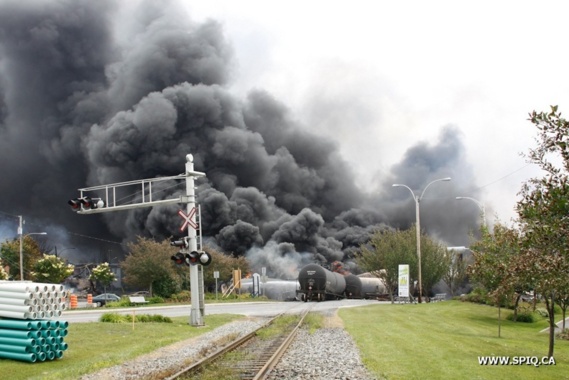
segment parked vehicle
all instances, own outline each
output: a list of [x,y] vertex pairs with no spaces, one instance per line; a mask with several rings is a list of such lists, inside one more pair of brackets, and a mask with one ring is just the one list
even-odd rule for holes
[[105,303],[120,301],[121,298],[118,295],[110,293],[103,293],[92,298],[92,301],[100,306],[103,306],[107,304]]
[[139,291],[135,292],[129,295],[134,296],[139,296],[148,297],[150,296],[150,292],[146,291]]

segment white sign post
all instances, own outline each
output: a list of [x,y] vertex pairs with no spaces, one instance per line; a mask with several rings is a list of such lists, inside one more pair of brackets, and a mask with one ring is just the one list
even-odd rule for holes
[[398,267],[398,295],[401,299],[401,297],[408,298],[409,296],[409,265],[405,264],[400,264]]

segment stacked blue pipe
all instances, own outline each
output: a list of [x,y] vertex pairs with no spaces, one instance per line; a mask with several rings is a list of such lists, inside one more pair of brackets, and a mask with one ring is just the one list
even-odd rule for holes
[[65,293],[60,285],[26,282],[20,282],[0,281],[0,358],[4,358],[29,362],[38,362],[57,359],[61,358],[68,345],[63,341],[67,333],[68,322],[49,319],[61,316],[61,311],[66,308],[65,299]]

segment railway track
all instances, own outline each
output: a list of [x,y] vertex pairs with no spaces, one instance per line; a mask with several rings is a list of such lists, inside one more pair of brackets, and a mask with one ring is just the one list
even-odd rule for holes
[[[198,373],[204,374],[207,370],[219,375],[211,375],[211,378],[219,377],[222,372],[224,378],[232,378],[244,380],[256,380],[265,379],[272,369],[278,362],[295,337],[298,330],[303,324],[304,319],[311,309],[311,307],[299,316],[281,314],[273,318],[256,330],[231,342],[210,355],[172,375],[166,379],[171,380],[189,379]],[[274,327],[275,323],[279,323],[279,327]]]

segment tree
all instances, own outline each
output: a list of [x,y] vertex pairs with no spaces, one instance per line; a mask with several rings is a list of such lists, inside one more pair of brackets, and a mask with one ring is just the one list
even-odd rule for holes
[[433,295],[432,288],[443,278],[444,274],[448,272],[451,264],[448,258],[447,248],[439,242],[436,241],[421,233],[421,256],[422,278],[423,293],[429,297]]
[[481,238],[470,246],[474,257],[474,262],[469,268],[469,272],[472,276],[471,277],[478,285],[483,287],[495,301],[499,304],[503,303],[506,298],[515,296],[514,311],[516,313],[519,300],[522,294],[533,289],[532,284],[525,282],[520,279],[514,280],[507,288],[505,281],[512,269],[514,261],[520,254],[521,232],[515,228],[506,226],[498,221],[495,225],[491,233],[488,228],[483,227],[481,231]]
[[394,295],[398,286],[398,266],[401,264],[408,264],[410,269],[410,278],[416,277],[417,272],[416,239],[414,230],[410,229],[405,231],[393,230],[389,229],[376,232],[372,236],[368,243],[360,246],[359,253],[355,256],[356,262],[361,269],[370,273],[383,280],[392,303],[394,302]]
[[34,264],[34,270],[31,274],[31,276],[36,282],[53,283],[57,284],[62,282],[74,272],[74,266],[70,264],[66,264],[63,260],[54,255],[46,255],[41,259]]
[[501,336],[501,306],[518,292],[514,309],[514,320],[516,317],[519,300],[523,291],[531,290],[532,285],[519,278],[510,276],[515,267],[514,259],[520,257],[520,231],[496,222],[492,232],[484,225],[481,230],[481,238],[470,246],[474,259],[474,263],[468,267],[468,272],[475,283],[486,290],[489,296],[498,306],[498,336]]
[[522,198],[516,206],[523,234],[522,254],[517,262],[510,278],[522,278],[533,283],[545,302],[549,317],[550,330],[548,356],[553,357],[555,328],[554,307],[557,294],[567,292],[569,280],[567,275],[569,268],[569,122],[562,118],[557,106],[552,106],[550,112],[530,112],[530,121],[538,128],[537,147],[530,150],[527,156],[529,162],[538,165],[545,173],[543,177],[529,179],[522,187],[520,194]]
[[5,268],[4,265],[0,259],[0,280],[8,280],[8,273]]
[[[9,266],[9,272],[8,274],[10,279],[16,279],[20,280],[20,241],[19,238],[3,242],[0,248],[0,253],[2,257],[4,264]],[[31,236],[24,235],[22,239],[22,249],[24,269],[24,274],[31,272],[36,261],[42,258],[42,251],[39,245]],[[23,278],[27,278],[25,274]]]
[[467,265],[465,260],[463,254],[454,250],[448,250],[445,256],[445,260],[449,269],[443,274],[443,279],[449,288],[452,296],[454,296],[456,290],[463,282],[467,277]]
[[246,273],[250,272],[249,264],[244,256],[234,257],[231,255],[225,254],[209,247],[205,247],[205,249],[212,257],[212,263],[204,268],[204,285],[206,289],[212,287],[214,287],[216,282],[214,276],[214,271],[219,271],[219,278],[223,280],[232,279],[233,271],[235,269],[241,269],[242,273]]
[[[412,228],[404,231],[394,230],[383,230],[375,233],[367,244],[362,245],[356,259],[357,264],[362,270],[371,272],[383,280],[393,302],[393,296],[398,285],[398,264],[409,264],[410,278],[418,278],[418,260],[416,252],[416,234],[415,225]],[[425,235],[421,233],[421,255],[423,288],[427,293],[441,279],[448,267],[444,257],[447,249]]]
[[[189,272],[186,265],[176,267],[170,257],[177,252],[177,248],[171,246],[169,240],[158,242],[142,237],[137,237],[136,241],[128,244],[129,253],[121,264],[124,275],[124,281],[128,284],[149,290],[153,295],[153,287],[161,283],[158,287],[162,293],[156,294],[164,297],[168,297],[180,289],[183,278],[188,276]],[[176,285],[174,288],[170,285],[173,281]]]
[[115,274],[112,271],[108,263],[104,262],[93,268],[89,279],[96,283],[96,282],[100,283],[103,287],[104,291],[102,292],[106,293],[106,289],[112,282],[116,280]]

